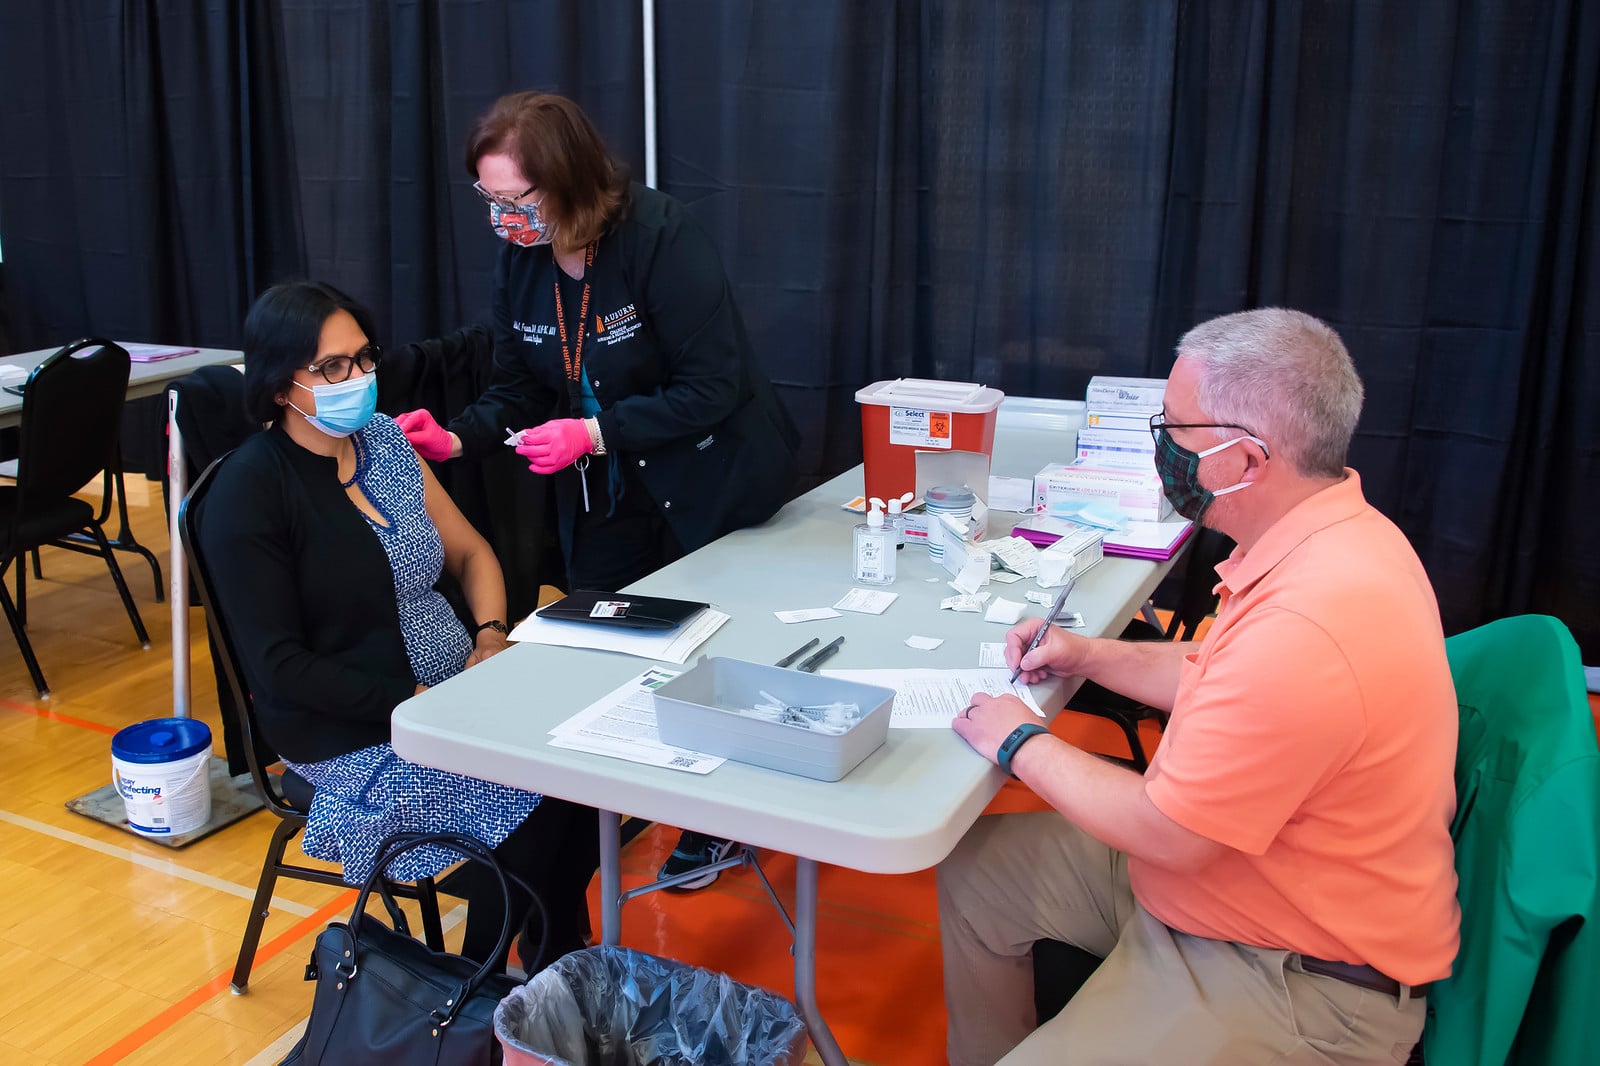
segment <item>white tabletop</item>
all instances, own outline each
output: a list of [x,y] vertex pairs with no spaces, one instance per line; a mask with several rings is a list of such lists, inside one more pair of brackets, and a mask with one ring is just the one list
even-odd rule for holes
[[[243,362],[243,352],[236,350],[200,348],[195,353],[149,362],[132,362],[126,395],[129,400],[161,393],[168,383],[204,366],[237,364]],[[0,389],[0,427],[17,425],[21,418],[22,397]],[[29,371],[45,358],[60,349],[53,348],[17,354],[0,359],[0,365],[17,366]],[[17,378],[14,384],[21,384],[23,379]]]
[[[896,874],[927,868],[945,857],[1002,785],[1003,775],[950,730],[892,730],[886,743],[839,782],[822,782],[730,761],[708,775],[696,775],[549,746],[548,730],[650,666],[646,660],[606,653],[522,644],[399,705],[392,720],[393,747],[406,759],[863,871]],[[785,625],[772,616],[775,609],[829,606],[851,587],[852,528],[861,518],[838,507],[863,489],[859,466],[791,503],[765,525],[731,534],[633,585],[628,591],[709,601],[733,617],[697,652],[771,663],[811,638],[847,638],[826,668],[976,667],[979,642],[1003,640],[1007,627],[937,608],[938,600],[952,594],[943,571],[917,546],[899,552],[898,600],[881,616],[848,614],[836,619]],[[1090,634],[1119,630],[1149,595],[1170,564],[1109,557],[1080,579],[1067,604],[1084,615]],[[1040,706],[1054,713],[1076,685],[1056,680],[1033,688]],[[911,633],[946,639],[934,652],[916,651],[903,643]],[[1034,583],[1026,581],[992,590],[1017,601]],[[997,526],[1016,517],[996,512]]]

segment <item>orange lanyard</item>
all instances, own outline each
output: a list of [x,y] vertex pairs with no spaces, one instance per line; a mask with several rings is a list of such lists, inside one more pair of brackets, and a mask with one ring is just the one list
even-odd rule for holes
[[[553,280],[558,328],[565,371],[568,381],[578,386],[574,393],[581,395],[582,351],[586,333],[587,313],[591,292],[591,272],[595,251],[595,243],[591,242],[586,249],[584,283],[580,304],[580,315],[577,327],[576,352],[570,350],[561,294],[559,272]],[[562,269],[557,262],[554,266],[558,272]]]

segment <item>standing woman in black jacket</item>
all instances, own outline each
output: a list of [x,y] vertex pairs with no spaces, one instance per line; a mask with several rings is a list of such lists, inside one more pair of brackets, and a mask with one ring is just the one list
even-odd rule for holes
[[[794,480],[799,434],[753,352],[719,256],[698,222],[672,197],[630,182],[588,119],[573,101],[551,94],[519,93],[501,98],[477,123],[468,141],[466,161],[502,246],[494,282],[495,376],[489,389],[445,428],[420,409],[396,419],[420,454],[431,460],[481,455],[504,446],[509,429],[534,473],[553,476],[568,588],[615,591],[732,530],[765,521],[787,500]],[[681,872],[726,853],[727,844],[687,833],[664,872]]]

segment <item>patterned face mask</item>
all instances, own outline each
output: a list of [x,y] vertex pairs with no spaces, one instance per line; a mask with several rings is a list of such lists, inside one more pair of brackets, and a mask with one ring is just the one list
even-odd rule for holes
[[1214,491],[1205,489],[1200,483],[1198,476],[1200,460],[1246,440],[1253,441],[1266,452],[1267,444],[1253,435],[1240,436],[1200,452],[1191,451],[1177,444],[1165,426],[1155,425],[1155,465],[1163,486],[1164,493],[1178,514],[1197,523],[1216,497],[1234,492],[1249,486],[1251,482],[1242,482]]
[[509,207],[493,202],[489,206],[491,226],[498,237],[518,246],[534,246],[548,244],[552,241],[555,230],[554,224],[543,217],[537,203],[519,207]]

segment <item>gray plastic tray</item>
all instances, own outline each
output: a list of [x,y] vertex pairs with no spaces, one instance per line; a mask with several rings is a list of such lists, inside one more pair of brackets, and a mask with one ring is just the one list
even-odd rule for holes
[[[660,738],[667,744],[816,779],[834,782],[842,778],[886,741],[894,695],[892,689],[722,657],[702,657],[695,666],[653,692]],[[832,735],[739,714],[732,708],[748,708],[761,701],[759,693],[764,690],[785,703],[804,706],[850,701],[860,706],[864,717],[845,734]]]

